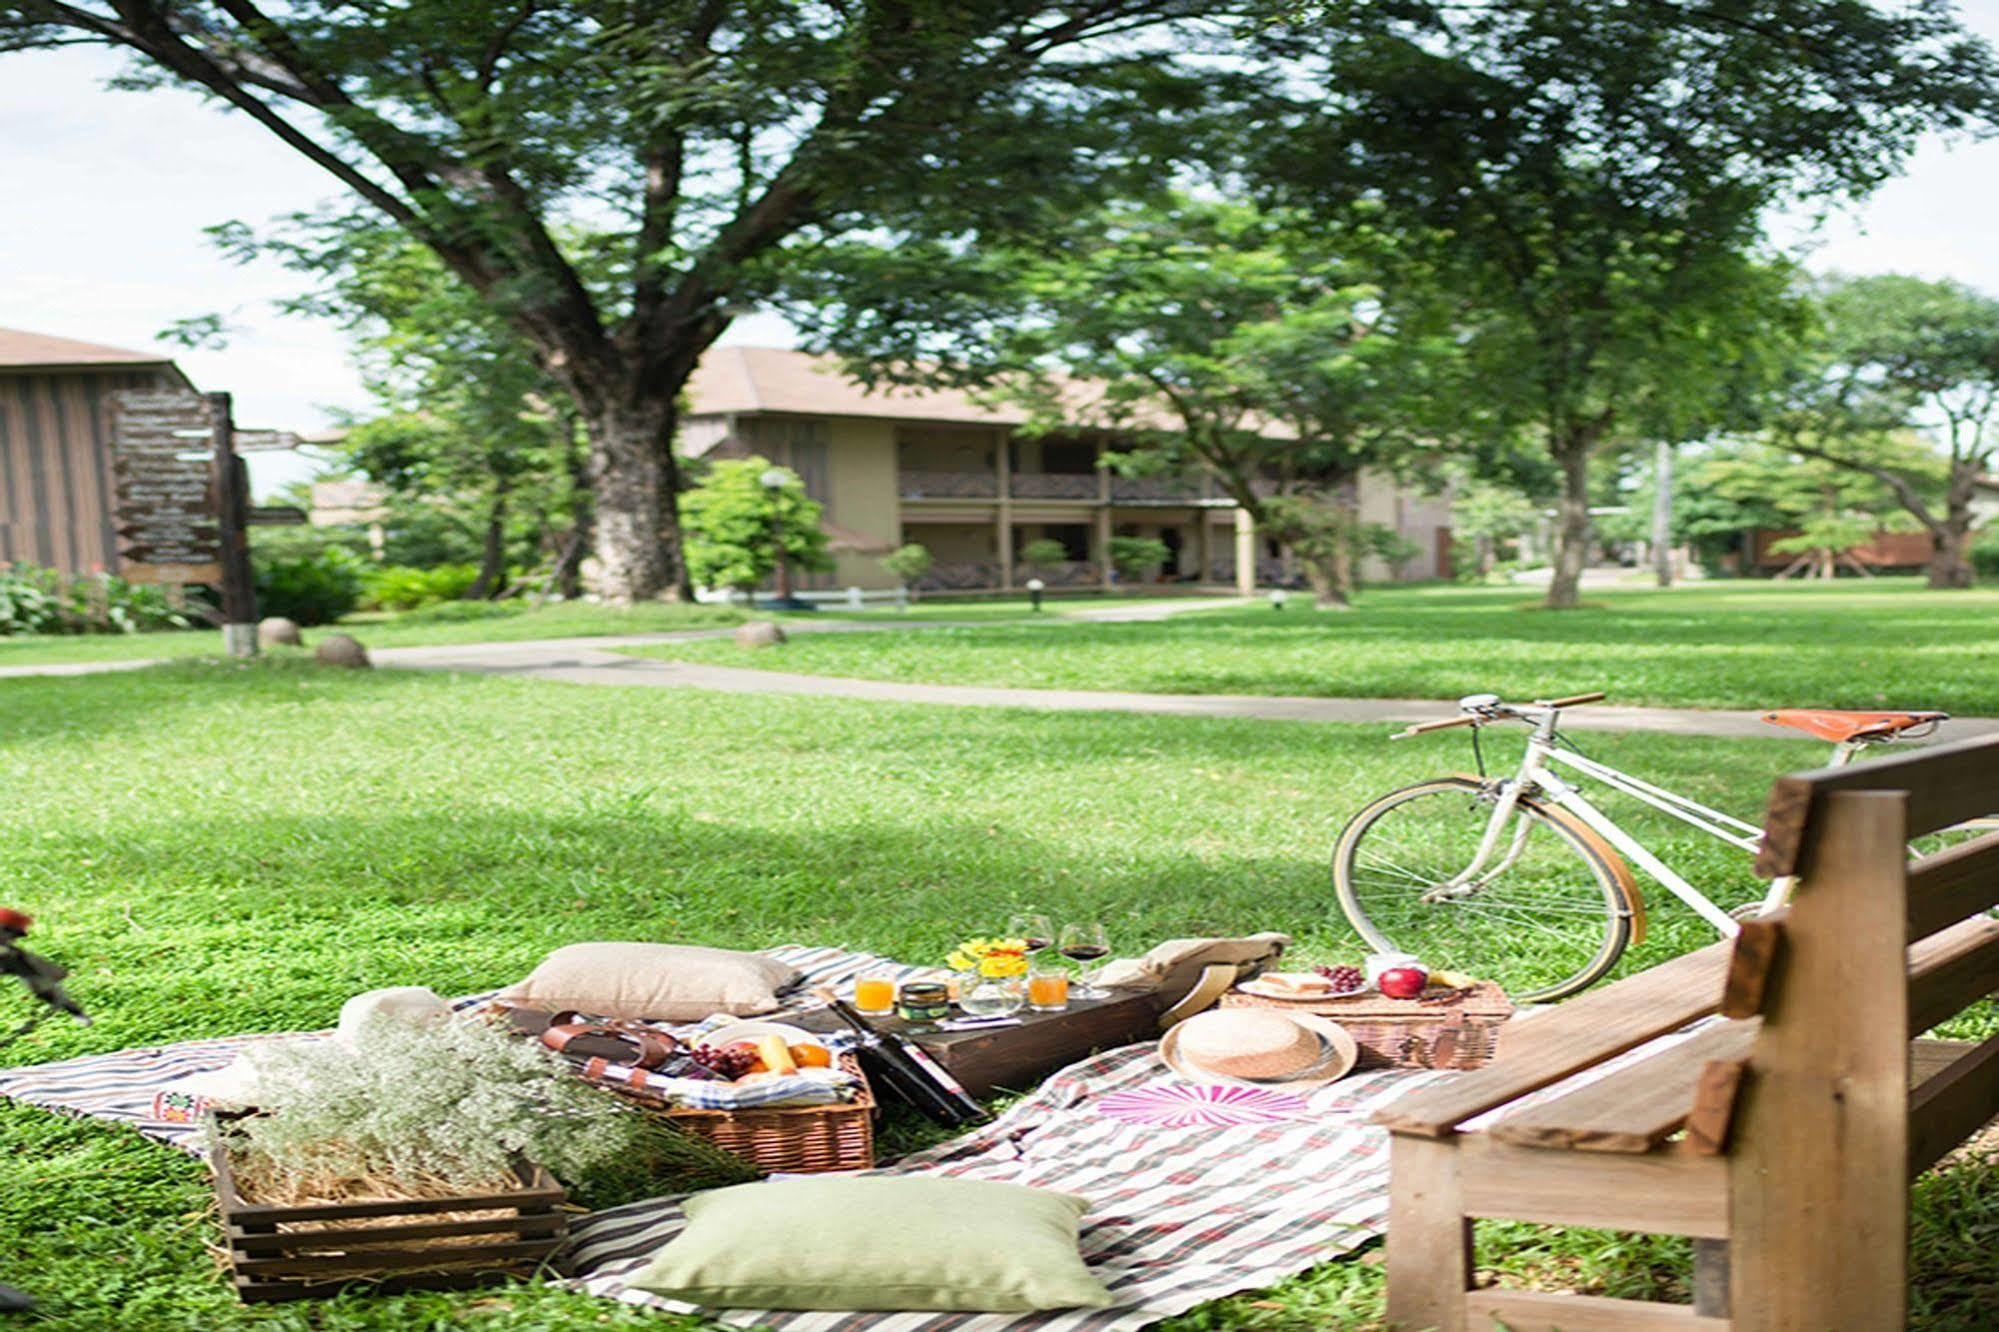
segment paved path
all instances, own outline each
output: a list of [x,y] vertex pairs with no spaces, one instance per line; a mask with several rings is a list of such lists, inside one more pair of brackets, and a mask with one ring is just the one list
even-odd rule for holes
[[[382,650],[373,655],[381,666],[516,675],[581,684],[694,688],[734,693],[783,694],[948,706],[1007,707],[1059,711],[1110,711],[1294,721],[1393,724],[1456,716],[1455,704],[1431,700],[1314,698],[1285,696],[1197,695],[919,684],[825,676],[671,661],[623,655],[613,648],[696,636],[683,634],[629,639],[579,639],[556,643],[492,644]],[[1575,730],[1650,731],[1735,738],[1784,735],[1751,712],[1605,706],[1578,707],[1565,716],[1565,725]],[[1945,738],[1999,732],[1999,719],[1961,719],[1945,727]]]

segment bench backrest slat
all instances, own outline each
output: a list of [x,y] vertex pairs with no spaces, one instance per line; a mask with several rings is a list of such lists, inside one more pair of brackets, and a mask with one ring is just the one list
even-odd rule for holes
[[1915,861],[1908,873],[1908,939],[1920,939],[1999,903],[1999,829]]
[[1908,797],[1907,828],[1912,839],[1995,811],[1992,775],[1996,737],[1989,736],[1913,750],[1902,756],[1836,768],[1825,768],[1780,778],[1772,787],[1756,869],[1759,874],[1770,878],[1806,872],[1807,824],[1819,817],[1825,800],[1837,792],[1898,790]]

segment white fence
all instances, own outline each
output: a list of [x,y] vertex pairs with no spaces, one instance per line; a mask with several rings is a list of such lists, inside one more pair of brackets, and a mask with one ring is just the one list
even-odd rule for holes
[[[875,606],[892,606],[897,609],[906,609],[910,601],[907,589],[903,587],[891,589],[865,589],[855,586],[836,590],[809,590],[795,591],[791,594],[795,599],[814,605],[860,610]],[[753,605],[755,598],[734,589],[696,588],[696,601],[706,604],[722,604]]]

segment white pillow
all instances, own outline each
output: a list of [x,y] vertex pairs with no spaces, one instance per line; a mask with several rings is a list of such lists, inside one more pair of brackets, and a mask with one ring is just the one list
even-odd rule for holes
[[594,942],[569,945],[552,951],[526,979],[498,993],[497,998],[513,1005],[551,1012],[571,1009],[594,1016],[678,1022],[698,1021],[715,1014],[750,1016],[775,1011],[780,994],[798,983],[802,975],[789,965],[759,954],[692,946],[629,942]]

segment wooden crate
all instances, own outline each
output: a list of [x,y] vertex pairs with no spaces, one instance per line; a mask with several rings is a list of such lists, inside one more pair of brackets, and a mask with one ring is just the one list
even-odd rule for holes
[[1484,981],[1467,992],[1413,999],[1396,999],[1373,993],[1348,998],[1272,999],[1236,991],[1226,993],[1221,1002],[1223,1007],[1260,1007],[1315,1014],[1330,1019],[1351,1034],[1359,1048],[1358,1069],[1392,1066],[1466,1070],[1482,1067],[1495,1056],[1501,1025],[1512,1017],[1515,1008],[1496,984]]
[[[559,1183],[539,1166],[519,1170],[519,1189],[446,1198],[287,1206],[254,1204],[242,1196],[219,1138],[210,1155],[229,1265],[238,1297],[248,1303],[327,1297],[358,1283],[386,1292],[420,1289],[455,1289],[490,1283],[495,1278],[530,1274],[567,1239],[566,1193]],[[482,1214],[468,1219],[450,1216],[468,1211]]]

